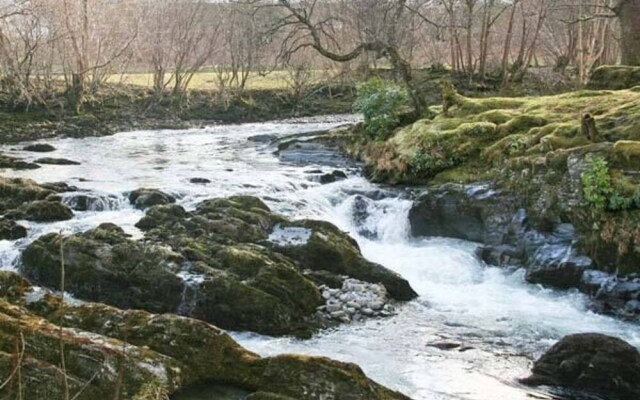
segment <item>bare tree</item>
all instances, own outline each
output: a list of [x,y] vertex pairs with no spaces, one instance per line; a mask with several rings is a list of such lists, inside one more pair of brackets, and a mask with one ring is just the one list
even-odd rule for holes
[[[399,28],[407,11],[407,0],[395,0],[375,1],[367,0],[351,2],[347,1],[339,2],[341,13],[319,16],[317,1],[305,0],[293,3],[288,0],[278,0],[277,5],[284,13],[273,30],[286,32],[280,57],[285,60],[289,59],[293,54],[304,49],[310,48],[316,51],[324,57],[337,62],[349,62],[368,52],[374,53],[377,58],[386,58],[408,89],[414,110],[418,115],[426,111],[426,101],[416,88],[410,64],[403,55],[400,46]],[[344,50],[336,38],[337,31],[349,25],[358,27],[359,34],[355,43],[350,49]],[[375,15],[376,19],[372,21],[362,18],[363,15]]]

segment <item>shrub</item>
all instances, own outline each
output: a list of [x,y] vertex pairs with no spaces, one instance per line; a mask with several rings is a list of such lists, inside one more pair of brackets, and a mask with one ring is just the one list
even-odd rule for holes
[[357,97],[354,107],[355,111],[363,113],[365,121],[365,129],[374,139],[383,140],[389,137],[393,129],[399,125],[401,112],[407,103],[408,95],[406,90],[394,84],[386,82],[379,78],[374,78],[358,86],[357,93]]
[[581,175],[584,197],[588,204],[597,209],[602,210],[608,206],[610,196],[614,194],[607,161],[601,157],[589,157],[587,161],[587,169]]

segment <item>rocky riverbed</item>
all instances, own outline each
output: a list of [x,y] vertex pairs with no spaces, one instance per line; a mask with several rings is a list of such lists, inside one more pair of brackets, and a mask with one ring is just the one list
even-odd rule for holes
[[[33,331],[35,361],[55,365],[56,352],[44,346],[56,342],[60,324],[69,330],[70,359],[86,350],[78,341],[95,350],[91,357],[119,357],[108,349],[131,348],[131,378],[125,387],[133,393],[150,389],[140,383],[160,375],[161,387],[171,393],[206,381],[233,387],[230,393],[252,393],[249,398],[320,398],[515,399],[549,395],[547,388],[527,389],[517,381],[529,374],[530,363],[566,334],[593,330],[621,337],[637,346],[640,341],[636,324],[589,312],[588,296],[579,293],[553,290],[527,283],[523,271],[488,266],[474,255],[478,244],[466,241],[413,237],[416,210],[426,199],[413,203],[411,192],[373,185],[359,175],[358,165],[325,147],[299,146],[282,136],[295,133],[297,141],[345,122],[341,120],[244,125],[175,132],[133,132],[102,138],[56,140],[48,156],[80,162],[73,165],[43,165],[36,169],[7,169],[2,183],[3,231],[8,236],[0,248],[4,269],[19,270],[34,282],[28,283],[13,274],[6,275],[4,316],[23,321],[22,327],[49,326],[51,335],[42,338]],[[70,302],[63,312],[71,316],[60,323],[60,297],[33,284],[59,289],[62,259],[65,265],[65,291],[89,303]],[[16,147],[3,149],[13,163],[33,164],[41,154]],[[86,395],[99,398],[118,376],[107,370]],[[75,365],[69,368],[78,386],[92,377]],[[15,342],[4,349],[6,371],[11,371]],[[469,217],[464,231],[474,233],[473,241],[483,229]],[[341,362],[305,356],[281,356],[289,352],[332,357]],[[370,382],[359,368],[344,362],[357,362],[367,375],[392,390]],[[488,186],[473,193],[490,199],[494,194]],[[562,246],[569,230],[561,226],[557,233]],[[229,337],[218,328],[232,330]]]

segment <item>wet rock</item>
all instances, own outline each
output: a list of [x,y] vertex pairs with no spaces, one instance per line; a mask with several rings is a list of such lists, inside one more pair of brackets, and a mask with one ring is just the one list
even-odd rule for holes
[[49,183],[44,183],[40,184],[41,187],[54,191],[58,193],[72,192],[77,190],[79,189],[75,186],[70,185],[64,182],[53,182]]
[[199,184],[207,184],[212,182],[209,179],[205,178],[201,178],[195,177],[197,178],[192,178],[190,179],[190,183]]
[[540,385],[561,386],[573,389],[595,392],[604,395],[608,398],[629,399],[636,399],[640,397],[640,354],[635,347],[617,338],[595,333],[586,333],[566,336],[535,362],[531,376],[523,380],[523,383],[536,386]]
[[10,210],[18,208],[28,202],[36,200],[43,200],[54,194],[55,196],[55,192],[42,186],[37,184],[35,181],[21,178],[4,178],[0,177],[0,212],[6,212]]
[[456,238],[493,245],[503,244],[504,240],[508,233],[510,223],[516,210],[512,200],[507,195],[497,192],[485,185],[466,186],[454,184],[446,184],[423,193],[416,201],[409,214],[411,231],[414,236],[436,236]]
[[24,152],[25,151],[34,152],[52,152],[56,150],[57,149],[53,146],[45,143],[37,143],[29,145],[23,147]]
[[406,280],[396,273],[378,264],[370,262],[363,257],[356,242],[346,234],[333,225],[323,221],[301,220],[291,222],[285,226],[310,229],[311,233],[305,243],[296,245],[282,245],[278,243],[270,243],[273,249],[295,260],[306,268],[314,270],[322,270],[341,275],[346,275],[363,281],[381,283],[385,286],[392,298],[403,301],[408,301],[418,296]]
[[176,275],[183,260],[179,255],[158,246],[148,246],[129,240],[122,229],[112,224],[102,224],[97,228],[83,233],[64,237],[58,234],[50,234],[40,237],[23,251],[21,271],[29,278],[39,284],[52,288],[59,288],[61,273],[60,245],[64,247],[65,263],[65,289],[80,299],[103,302],[121,308],[134,308],[160,313],[175,312],[179,306],[184,285],[181,279]]
[[153,189],[142,188],[130,192],[128,196],[130,203],[139,209],[145,209],[153,206],[160,205],[170,204],[176,202],[174,197],[159,190]]
[[342,180],[347,178],[346,174],[342,171],[338,170],[334,170],[333,172],[322,175],[319,178],[319,182],[322,184],[326,184],[335,182],[339,180]]
[[435,343],[431,343],[427,344],[427,346],[436,348],[440,350],[445,350],[445,351],[449,350],[460,349],[462,345],[461,343],[453,342],[433,342]]
[[76,194],[64,198],[63,200],[65,204],[75,211],[104,211],[117,209],[120,204],[118,197],[108,195],[86,194]]
[[270,134],[261,134],[259,135],[255,135],[248,138],[247,140],[252,142],[261,143],[270,143],[274,141],[277,138],[276,135]]
[[[8,383],[13,388],[22,387],[24,399],[64,398],[62,380],[68,381],[70,391],[79,400],[103,399],[117,397],[130,399],[155,398],[158,393],[168,397],[181,390],[203,382],[221,382],[246,391],[269,394],[264,399],[301,399],[320,400],[329,398],[383,400],[404,400],[409,398],[383,387],[368,379],[357,365],[316,357],[289,355],[263,358],[241,347],[224,331],[201,321],[169,314],[158,315],[136,310],[123,310],[97,303],[66,302],[62,311],[60,297],[47,290],[32,286],[17,274],[1,271],[0,277],[0,335],[4,340],[0,342],[0,377],[16,377]],[[25,348],[19,375],[15,375],[16,343],[19,347],[23,339]],[[61,344],[65,347],[66,377],[62,376],[59,366]]]
[[33,169],[37,169],[41,166],[32,163],[26,162],[20,159],[0,154],[0,168],[6,168],[20,170]]
[[54,158],[46,157],[44,158],[40,158],[35,160],[35,163],[39,164],[58,165],[80,165],[81,163],[75,161],[62,158]]
[[13,221],[1,217],[0,222],[0,240],[16,240],[27,236],[27,229]]
[[13,219],[23,219],[36,222],[50,222],[63,221],[72,219],[74,215],[71,209],[57,200],[54,201],[46,199],[48,200],[37,200],[25,204],[16,210],[6,214],[7,216]]

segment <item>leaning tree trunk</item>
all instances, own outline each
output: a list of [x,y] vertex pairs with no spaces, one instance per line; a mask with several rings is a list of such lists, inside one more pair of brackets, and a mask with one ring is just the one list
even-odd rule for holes
[[621,0],[617,8],[617,14],[620,22],[621,30],[621,40],[622,64],[631,65],[640,65],[640,0]]

